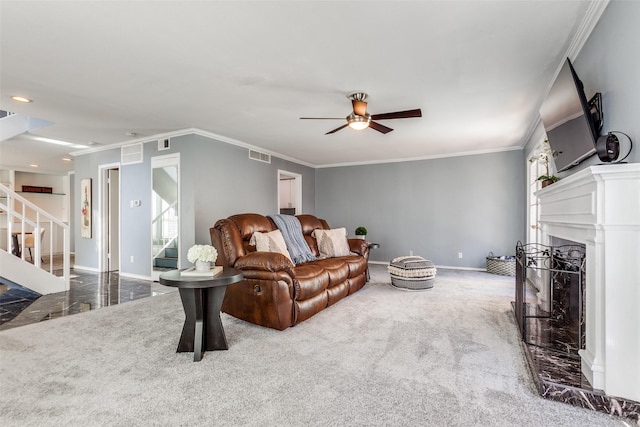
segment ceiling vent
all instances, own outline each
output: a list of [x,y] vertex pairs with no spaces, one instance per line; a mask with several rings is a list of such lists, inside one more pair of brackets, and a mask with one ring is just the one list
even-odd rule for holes
[[141,163],[143,162],[143,144],[141,143],[134,144],[121,147],[121,165],[127,165]]
[[170,139],[168,138],[161,138],[163,139],[158,139],[158,151],[161,151],[170,149]]
[[253,150],[249,150],[249,158],[253,160],[259,161],[267,163],[271,163],[271,155]]

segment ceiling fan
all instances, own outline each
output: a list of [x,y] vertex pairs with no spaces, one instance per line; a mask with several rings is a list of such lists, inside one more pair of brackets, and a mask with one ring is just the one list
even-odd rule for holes
[[[334,133],[348,126],[359,131],[368,127],[384,134],[392,131],[393,129],[375,122],[374,120],[383,120],[407,118],[422,117],[421,109],[419,109],[372,115],[367,112],[367,102],[365,102],[368,95],[363,92],[354,92],[347,95],[347,98],[352,101],[353,111],[346,118],[347,123],[326,133],[325,135]],[[306,119],[317,120],[321,119],[332,120],[342,120],[342,118],[328,118],[302,117],[299,119]]]

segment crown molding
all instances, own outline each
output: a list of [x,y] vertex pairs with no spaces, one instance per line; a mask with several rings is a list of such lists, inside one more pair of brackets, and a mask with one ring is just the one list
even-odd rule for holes
[[353,166],[368,165],[392,163],[396,163],[446,158],[468,156],[487,154],[502,152],[522,150],[522,147],[517,146],[503,148],[472,151],[424,156],[411,157],[407,158],[387,159],[375,161],[352,162],[346,163],[340,163],[316,166],[317,169]]
[[381,160],[373,161],[338,163],[322,165],[313,164],[289,156],[218,134],[196,128],[189,128],[180,130],[143,137],[135,139],[93,148],[76,151],[70,153],[73,157],[104,151],[111,150],[134,144],[154,142],[160,139],[177,137],[189,135],[196,135],[208,138],[216,141],[265,153],[275,157],[301,165],[315,169],[342,167],[361,165],[368,165],[405,162],[454,157],[477,155],[508,151],[521,150],[522,146],[518,146],[496,149],[492,149],[445,154]]
[[125,146],[141,143],[147,143],[157,141],[158,139],[179,137],[189,135],[196,135],[201,136],[221,142],[245,148],[251,150],[259,151],[284,160],[290,161],[294,163],[313,168],[317,166],[307,162],[276,152],[269,150],[222,135],[196,128],[189,128],[180,130],[147,136],[108,145],[76,151],[70,153],[73,157],[119,148]]
[[577,31],[568,48],[565,57],[568,57],[573,62],[579,54],[601,17],[609,3],[611,0],[599,0],[592,2],[586,12],[585,17],[580,24]]

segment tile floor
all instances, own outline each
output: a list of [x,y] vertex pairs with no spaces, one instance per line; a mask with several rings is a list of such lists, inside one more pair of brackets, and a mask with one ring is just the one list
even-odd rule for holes
[[97,309],[170,292],[175,292],[177,288],[167,287],[155,282],[122,277],[116,272],[104,273],[97,273],[71,269],[70,291],[56,293],[42,296],[29,290],[4,280],[0,282],[0,330],[8,329],[60,317]]

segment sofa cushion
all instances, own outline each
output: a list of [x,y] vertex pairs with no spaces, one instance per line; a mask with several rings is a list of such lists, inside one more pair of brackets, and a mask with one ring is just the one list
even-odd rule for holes
[[329,277],[328,272],[315,262],[312,262],[298,265],[294,268],[295,274],[294,284],[295,286],[295,300],[300,301],[311,298],[325,291],[329,284]]
[[328,287],[332,287],[337,285],[346,281],[349,276],[350,271],[348,266],[345,261],[340,258],[328,258],[315,261],[314,264],[321,266],[329,275],[329,283]]
[[247,241],[250,239],[254,232],[269,232],[276,229],[275,224],[266,217],[262,215],[250,213],[243,214],[239,214],[228,217],[236,226],[241,235],[242,239]]
[[254,232],[250,240],[250,244],[256,247],[256,251],[275,252],[283,254],[291,261],[291,258],[280,230],[277,229],[268,233]]
[[312,234],[316,239],[319,252],[321,258],[330,258],[350,255],[350,249],[347,240],[347,233],[345,228],[338,228],[329,230],[318,229],[314,230]]
[[366,271],[368,266],[367,259],[361,256],[353,255],[348,255],[350,256],[340,257],[340,260],[344,261],[348,265],[349,269],[349,278],[352,278],[367,272]]

